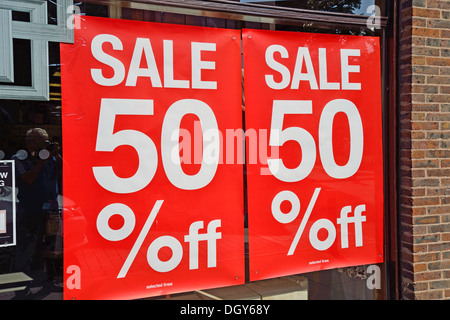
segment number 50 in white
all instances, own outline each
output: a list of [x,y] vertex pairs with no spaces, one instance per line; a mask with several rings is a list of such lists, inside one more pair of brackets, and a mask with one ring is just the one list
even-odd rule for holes
[[[363,127],[361,117],[357,108],[351,101],[344,99],[336,99],[327,103],[321,113],[319,123],[318,141],[320,158],[324,169],[329,176],[336,179],[345,179],[354,175],[359,169],[362,159],[364,146]],[[270,159],[267,161],[270,172],[278,179],[285,182],[297,182],[302,180],[309,176],[314,167],[316,160],[316,143],[311,133],[304,129],[299,127],[293,127],[283,128],[284,116],[290,114],[301,114],[308,115],[313,114],[312,101],[308,100],[274,100],[273,104],[271,124],[269,145],[279,147],[288,141],[294,141],[298,143],[302,150],[302,160],[296,168],[287,168],[283,163],[282,159]],[[347,116],[350,132],[350,151],[349,158],[346,164],[341,166],[336,163],[333,152],[333,123],[335,115],[341,111]]]
[[[164,168],[169,181],[178,188],[186,190],[193,190],[202,188],[209,184],[215,175],[219,161],[220,142],[217,122],[214,113],[208,105],[200,100],[185,99],[174,102],[168,109],[163,121],[161,136],[161,155]],[[143,189],[152,181],[158,166],[158,156],[157,149],[153,141],[145,134],[136,130],[121,130],[114,133],[114,128],[116,116],[123,115],[154,115],[153,100],[131,99],[102,99],[100,109],[96,146],[95,151],[112,152],[119,146],[126,145],[133,147],[137,151],[139,162],[138,168],[133,176],[126,178],[118,177],[111,166],[97,166],[92,168],[95,179],[106,190],[120,194],[134,193]],[[203,136],[203,150],[207,145],[213,156],[203,157],[200,171],[194,175],[188,175],[183,172],[179,156],[179,129],[182,118],[188,114],[194,114],[200,119],[202,130],[206,132]],[[212,140],[208,145],[205,143]]]

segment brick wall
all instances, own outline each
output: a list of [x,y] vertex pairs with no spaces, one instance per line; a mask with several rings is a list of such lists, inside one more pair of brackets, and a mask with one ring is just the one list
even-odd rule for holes
[[399,111],[400,146],[399,155],[399,209],[401,268],[401,299],[450,299],[450,107],[450,0],[400,0],[399,64]]

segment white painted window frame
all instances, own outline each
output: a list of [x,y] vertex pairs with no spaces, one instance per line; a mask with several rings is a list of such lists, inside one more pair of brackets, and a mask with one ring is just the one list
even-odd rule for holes
[[[67,26],[67,22],[72,13],[68,12],[73,6],[73,0],[54,0],[57,5],[57,25],[47,24],[47,1],[43,0],[0,0],[0,82],[7,83],[14,83],[14,72],[13,49],[12,44],[14,38],[31,40],[31,86],[3,85],[0,84],[0,99],[27,100],[49,100],[49,79],[48,56],[48,41],[56,42],[73,43],[74,39],[73,29]],[[30,22],[12,21],[12,11],[28,12],[30,15]]]

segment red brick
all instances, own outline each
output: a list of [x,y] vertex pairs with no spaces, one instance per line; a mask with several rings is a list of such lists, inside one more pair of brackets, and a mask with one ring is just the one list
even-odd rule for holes
[[442,273],[439,271],[435,271],[431,272],[424,272],[416,273],[415,278],[416,281],[423,281],[440,279],[442,277]]
[[444,57],[427,57],[426,60],[426,64],[428,65],[445,66],[450,66],[450,58]]
[[399,149],[399,181],[400,191],[399,196],[400,214],[399,218],[402,236],[400,240],[402,281],[408,281],[409,285],[402,292],[402,298],[415,299],[439,299],[450,298],[450,146],[450,1],[436,0],[419,0],[407,1],[400,1],[400,57],[398,70],[399,74]]
[[412,35],[415,36],[422,36],[438,38],[440,37],[440,30],[436,29],[428,28],[417,27],[413,27],[412,30]]
[[413,16],[431,18],[440,18],[440,11],[438,10],[425,9],[414,7],[413,10]]
[[439,205],[440,203],[440,198],[438,197],[416,197],[411,200],[413,200],[412,203],[414,206],[422,206]]

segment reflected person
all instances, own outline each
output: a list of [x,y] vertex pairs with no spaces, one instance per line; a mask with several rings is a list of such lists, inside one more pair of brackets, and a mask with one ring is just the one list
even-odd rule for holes
[[15,161],[16,178],[18,189],[17,226],[18,230],[17,247],[15,261],[15,266],[16,272],[23,272],[30,276],[37,282],[43,282],[47,280],[43,268],[44,263],[42,255],[42,248],[45,226],[45,209],[58,209],[58,204],[57,199],[58,193],[57,178],[61,163],[60,148],[58,144],[48,142],[49,137],[46,131],[40,128],[32,128],[26,134],[26,142],[27,150],[20,155],[16,155],[11,158]]

